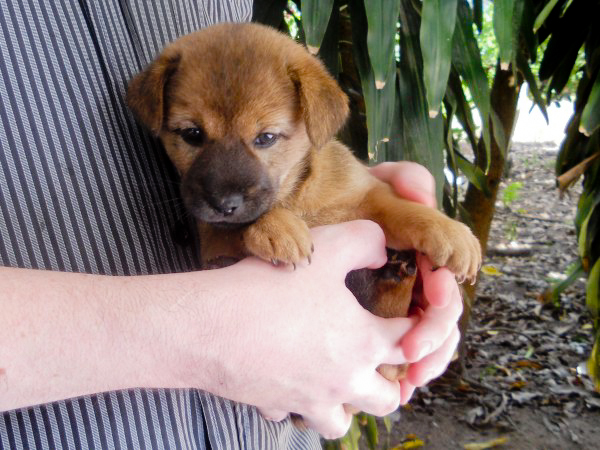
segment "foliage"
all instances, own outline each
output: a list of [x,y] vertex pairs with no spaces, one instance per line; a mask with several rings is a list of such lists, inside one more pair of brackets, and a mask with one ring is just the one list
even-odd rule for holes
[[[600,28],[591,26],[594,18],[600,17],[597,0],[495,0],[492,4],[478,0],[339,0],[323,2],[316,0],[296,0],[293,7],[287,7],[287,0],[255,0],[254,19],[284,29],[295,28],[299,39],[321,58],[351,98],[353,115],[347,141],[354,150],[372,163],[389,160],[410,159],[426,165],[436,179],[438,200],[452,216],[461,211],[467,219],[474,211],[464,211],[458,197],[456,179],[461,172],[469,181],[469,188],[481,192],[493,205],[499,180],[491,178],[491,165],[498,154],[502,165],[507,152],[514,114],[501,114],[502,90],[493,91],[497,81],[518,92],[521,83],[526,83],[535,102],[545,115],[545,98],[535,73],[544,81],[547,100],[562,94],[575,73],[582,77],[577,90],[577,109],[557,162],[557,173],[563,173],[600,150],[598,123],[600,99],[599,50]],[[600,158],[588,163],[577,222],[583,261],[589,266],[588,303],[598,323],[598,280],[600,273],[598,226],[600,219],[600,162]],[[474,158],[461,151],[457,141],[455,122],[460,124],[460,133],[466,137]],[[591,367],[598,375],[599,334]],[[350,440],[355,443],[362,425],[356,421]],[[585,69],[579,72],[582,46],[585,50]],[[286,22],[272,12],[285,9]],[[368,133],[364,141],[359,130],[366,124]],[[455,176],[446,180],[445,167]],[[479,129],[472,113],[479,115]],[[517,108],[515,101],[506,108]],[[581,127],[590,137],[579,133]]]
[[[547,9],[545,17],[540,18],[538,34],[540,41],[547,36],[547,45],[540,65],[539,76],[548,82],[548,96],[561,91],[566,83],[566,77],[575,71],[581,73],[576,93],[575,111],[568,125],[565,139],[561,145],[556,163],[556,171],[561,191],[566,190],[583,174],[583,192],[579,200],[575,223],[578,238],[580,262],[572,273],[579,274],[583,271],[587,274],[586,302],[594,321],[596,339],[588,365],[589,371],[600,389],[600,200],[600,32],[596,23],[600,13],[600,1],[572,0],[553,0]],[[567,283],[561,283],[556,290],[564,289]],[[583,52],[583,66],[578,56]]]
[[505,207],[510,207],[510,205],[520,197],[520,192],[523,187],[523,182],[513,182],[507,186],[504,190],[502,194],[502,201]]

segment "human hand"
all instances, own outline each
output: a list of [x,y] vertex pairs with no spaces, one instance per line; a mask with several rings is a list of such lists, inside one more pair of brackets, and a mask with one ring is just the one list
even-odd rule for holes
[[[311,264],[295,271],[288,267],[274,267],[256,258],[248,258],[233,266],[213,272],[215,286],[227,286],[228,294],[218,305],[218,314],[209,330],[203,330],[221,351],[215,353],[216,365],[201,368],[213,373],[212,379],[218,382],[204,381],[203,387],[213,393],[238,401],[258,406],[264,416],[274,420],[282,420],[290,412],[301,414],[308,426],[328,439],[345,435],[352,417],[345,405],[350,404],[366,412],[381,416],[392,412],[400,405],[399,383],[388,381],[375,370],[381,364],[403,364],[407,360],[398,344],[408,329],[414,326],[416,320],[407,318],[385,319],[374,316],[361,307],[344,283],[347,272],[364,267],[377,268],[386,263],[385,238],[382,231],[374,222],[356,221],[315,228],[311,231],[315,248]],[[189,383],[197,383],[198,358],[193,356],[181,358],[190,361]],[[201,332],[185,323],[179,326],[183,333]],[[184,311],[194,311],[186,303]]]
[[[401,395],[401,404],[407,404],[416,387],[425,385],[432,379],[442,374],[450,362],[460,338],[457,322],[462,312],[462,300],[459,288],[454,276],[447,268],[440,268],[434,271],[428,258],[423,255],[418,255],[417,262],[422,283],[415,290],[415,295],[418,305],[422,311],[418,324],[406,333],[401,342],[401,347],[410,364],[405,378],[400,381]],[[432,176],[424,167],[412,162],[399,162],[397,163],[383,163],[370,169],[372,174],[391,185],[399,196],[433,207],[436,207],[435,192],[435,182]]]

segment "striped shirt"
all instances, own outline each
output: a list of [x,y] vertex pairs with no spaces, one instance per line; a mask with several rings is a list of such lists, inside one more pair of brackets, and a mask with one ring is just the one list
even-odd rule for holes
[[[138,126],[123,102],[127,82],[159,53],[165,44],[185,34],[220,21],[248,21],[252,15],[250,0],[0,0],[0,265],[6,266],[113,275],[160,274],[198,269],[199,259],[189,237],[194,230],[178,202],[177,177],[156,140]],[[238,404],[198,390],[136,389],[81,397],[0,414],[0,449],[75,449],[250,448],[321,448],[316,433],[297,431],[289,422],[275,423],[263,420],[254,407]]]

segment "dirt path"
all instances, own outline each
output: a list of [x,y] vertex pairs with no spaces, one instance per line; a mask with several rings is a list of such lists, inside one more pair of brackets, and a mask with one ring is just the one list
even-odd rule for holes
[[[515,449],[600,449],[600,399],[587,376],[578,374],[578,368],[585,360],[591,348],[591,320],[585,308],[584,281],[579,280],[561,296],[559,306],[542,305],[538,298],[550,284],[550,280],[558,278],[576,258],[576,244],[572,222],[578,195],[577,188],[570,197],[559,199],[555,188],[553,169],[557,146],[553,141],[543,144],[514,143],[511,150],[512,168],[503,186],[505,194],[500,195],[489,246],[491,250],[485,262],[487,275],[483,274],[478,289],[478,299],[466,339],[468,354],[466,370],[461,378],[446,377],[419,391],[409,406],[393,416],[394,427],[392,435],[382,446],[395,447],[410,438],[422,439],[425,449],[458,449],[469,443],[480,443],[500,439],[506,442],[496,448]],[[519,256],[503,256],[515,251]]]

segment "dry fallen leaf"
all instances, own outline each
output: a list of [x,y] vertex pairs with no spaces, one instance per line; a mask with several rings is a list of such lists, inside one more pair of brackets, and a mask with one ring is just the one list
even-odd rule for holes
[[469,450],[484,450],[488,449],[504,444],[509,441],[507,437],[501,437],[488,441],[480,443],[470,443],[464,445],[464,449]]
[[485,275],[492,276],[503,276],[502,272],[493,266],[489,265],[485,265],[481,268],[481,273],[482,271]]
[[527,383],[526,381],[520,380],[512,383],[511,382],[510,388],[511,390],[515,390],[522,389]]
[[424,441],[420,439],[414,434],[407,434],[404,439],[402,443],[396,446],[392,447],[392,450],[400,450],[416,448],[422,447],[425,445]]
[[542,365],[536,362],[529,360],[519,360],[512,364],[517,368],[528,368],[537,370],[542,369]]

